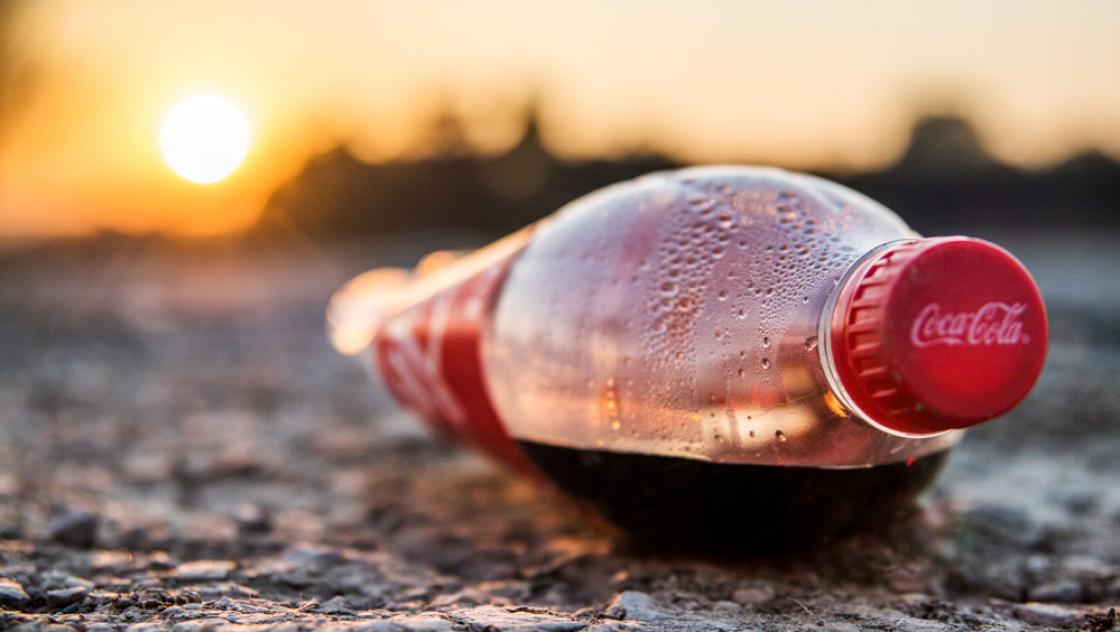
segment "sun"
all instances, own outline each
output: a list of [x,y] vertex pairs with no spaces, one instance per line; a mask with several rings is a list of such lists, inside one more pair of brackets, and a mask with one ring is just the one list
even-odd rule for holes
[[214,95],[195,95],[184,99],[175,104],[162,121],[159,136],[160,148],[165,161],[175,173],[187,180],[199,184],[215,183],[229,176],[242,162],[248,151],[250,139],[249,126],[239,109],[227,99]]

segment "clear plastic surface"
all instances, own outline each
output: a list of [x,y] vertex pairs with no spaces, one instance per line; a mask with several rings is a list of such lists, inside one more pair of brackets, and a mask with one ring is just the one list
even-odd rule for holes
[[960,438],[959,431],[921,439],[896,435],[867,424],[839,401],[824,374],[818,336],[822,313],[846,271],[862,256],[883,243],[918,236],[890,210],[858,193],[819,178],[767,168],[711,167],[656,174],[609,187],[568,204],[537,229],[503,285],[484,342],[483,360],[491,398],[514,438],[552,446],[696,459],[720,463],[854,467],[907,461],[949,448]]

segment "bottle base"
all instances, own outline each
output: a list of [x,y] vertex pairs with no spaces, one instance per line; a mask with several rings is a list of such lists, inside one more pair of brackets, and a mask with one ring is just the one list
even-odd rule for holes
[[550,481],[566,493],[590,503],[596,511],[624,529],[639,542],[672,549],[708,552],[771,552],[825,541],[880,516],[890,509],[913,499],[934,480],[948,458],[947,450],[906,462],[847,469],[716,463],[683,458],[570,448],[529,441],[518,441],[528,457]]

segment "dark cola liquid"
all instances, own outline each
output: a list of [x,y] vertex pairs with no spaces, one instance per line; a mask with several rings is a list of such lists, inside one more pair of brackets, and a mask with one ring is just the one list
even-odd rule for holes
[[884,517],[885,512],[912,499],[932,482],[947,459],[947,451],[919,458],[909,463],[895,463],[862,468],[838,469],[714,463],[682,458],[561,447],[523,440],[519,444],[544,475],[564,491],[586,501],[641,542],[702,551],[766,552],[829,539],[869,520]]

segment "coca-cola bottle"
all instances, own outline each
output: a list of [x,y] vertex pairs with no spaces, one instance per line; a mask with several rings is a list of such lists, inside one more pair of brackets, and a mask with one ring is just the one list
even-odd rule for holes
[[862,195],[824,179],[767,168],[707,167],[659,173],[611,186],[578,199],[544,220],[467,256],[438,252],[414,271],[380,270],[361,276],[335,295],[328,316],[337,346],[353,351],[369,347],[377,371],[395,397],[449,435],[596,506],[603,514],[639,537],[699,547],[759,549],[832,533],[914,495],[932,481],[965,428],[1003,414],[1025,396],[1041,371],[1047,344],[1047,320],[1040,294],[1025,268],[1007,252],[985,241],[963,237],[921,238],[891,211]]

